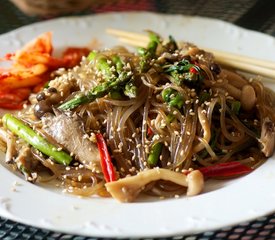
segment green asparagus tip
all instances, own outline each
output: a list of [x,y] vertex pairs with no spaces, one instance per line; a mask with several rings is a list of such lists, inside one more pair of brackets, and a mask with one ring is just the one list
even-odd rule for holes
[[152,166],[156,166],[160,157],[160,155],[162,151],[163,143],[159,142],[153,145],[150,153],[148,157],[148,161],[147,159],[149,165]]

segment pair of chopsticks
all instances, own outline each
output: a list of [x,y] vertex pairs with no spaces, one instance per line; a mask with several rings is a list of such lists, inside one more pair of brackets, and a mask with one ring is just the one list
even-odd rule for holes
[[[270,78],[275,79],[275,62],[271,61],[257,59],[249,57],[231,53],[207,48],[202,48],[205,50],[213,53],[215,57],[216,62],[222,65],[229,67],[249,73]],[[106,32],[111,35],[117,37],[120,42],[133,46],[140,47],[146,47],[149,41],[148,36],[142,34],[131,32],[124,31],[116,29],[107,29]]]

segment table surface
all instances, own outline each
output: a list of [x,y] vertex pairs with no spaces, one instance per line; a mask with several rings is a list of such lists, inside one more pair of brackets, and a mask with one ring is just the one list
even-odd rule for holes
[[[111,11],[148,11],[173,14],[184,14],[209,17],[215,18],[230,22],[243,27],[265,33],[275,37],[275,1],[273,0],[195,0],[190,1],[186,0],[114,0],[103,0],[99,1],[93,1],[91,7],[81,12],[73,13],[73,15],[81,15],[92,14]],[[164,239],[208,240],[229,239],[237,239],[248,240],[252,239],[263,240],[268,240],[275,239],[275,213],[270,215],[248,222],[228,228],[193,235],[183,236],[179,236],[172,238],[161,238]],[[8,240],[17,239],[23,240],[26,239],[44,239],[51,240],[56,239],[65,240],[96,240],[96,238],[76,236],[44,230],[22,224],[0,217],[0,239]],[[53,16],[42,16],[44,17],[27,16],[7,0],[1,0],[0,9],[0,34],[4,33],[25,25],[35,22],[42,21],[46,19],[53,18]]]

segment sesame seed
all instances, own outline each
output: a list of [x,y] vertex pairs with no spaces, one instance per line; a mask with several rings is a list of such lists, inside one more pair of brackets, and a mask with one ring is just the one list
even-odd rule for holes
[[79,183],[82,179],[82,175],[79,175],[78,178]]
[[137,168],[133,167],[128,171],[133,172],[137,170],[135,169]]
[[122,151],[122,149],[114,149],[113,152],[117,153],[121,153]]
[[83,139],[88,139],[89,138],[88,134],[84,134]]
[[122,149],[121,148],[123,147],[123,143],[121,141],[118,145],[118,148]]

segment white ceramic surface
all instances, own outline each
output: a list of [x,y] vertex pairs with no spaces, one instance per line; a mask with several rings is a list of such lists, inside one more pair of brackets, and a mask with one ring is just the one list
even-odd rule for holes
[[[134,203],[124,204],[119,203],[112,199],[92,198],[80,198],[59,192],[49,187],[43,187],[31,184],[23,180],[20,176],[13,173],[2,163],[0,167],[0,215],[20,222],[43,228],[75,234],[102,237],[153,237],[174,236],[216,229],[249,220],[270,213],[275,210],[275,159],[271,158],[267,162],[254,172],[241,178],[226,182],[216,182],[208,183],[204,193],[194,197],[187,197],[183,196],[177,199],[155,200],[156,201],[142,200]],[[263,34],[242,29],[224,22],[211,19],[173,15],[160,15],[149,13],[112,13],[83,17],[75,17],[57,19],[30,25],[0,36],[0,51],[1,55],[15,50],[37,35],[46,31],[52,31],[56,50],[71,45],[84,46],[96,38],[105,46],[112,46],[117,44],[116,39],[105,34],[105,28],[113,28],[141,32],[145,29],[151,29],[165,36],[171,34],[177,39],[189,41],[202,46],[224,50],[264,59],[275,60],[275,39]],[[0,154],[0,159],[4,159],[4,154]]]

